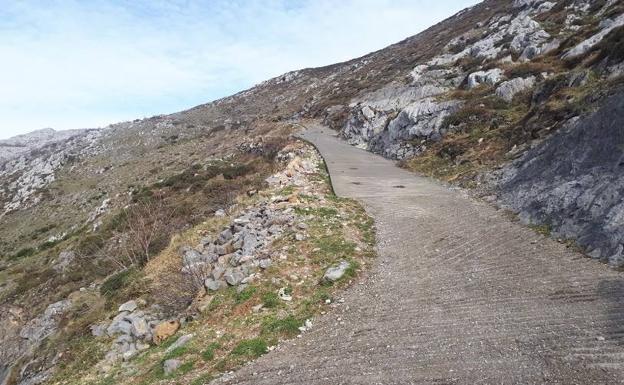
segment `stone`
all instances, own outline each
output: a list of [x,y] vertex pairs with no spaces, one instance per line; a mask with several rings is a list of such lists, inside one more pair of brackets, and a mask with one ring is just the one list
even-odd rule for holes
[[292,295],[287,293],[287,288],[283,287],[278,290],[278,296],[281,300],[286,301],[292,301]]
[[494,68],[486,71],[479,71],[469,74],[467,80],[469,90],[478,86],[478,85],[485,84],[493,86],[501,80],[503,76],[503,70],[498,68]]
[[272,260],[267,258],[266,259],[262,259],[258,261],[258,266],[262,269],[266,269],[270,267],[272,263]]
[[217,265],[213,268],[212,273],[212,277],[214,280],[218,280],[221,279],[225,271],[225,269],[223,266]]
[[151,338],[151,332],[147,322],[144,317],[133,314],[131,314],[127,317],[131,324],[131,334],[135,337],[140,339]]
[[495,91],[495,94],[499,97],[508,102],[511,102],[516,94],[520,92],[524,91],[533,87],[535,83],[535,76],[531,76],[526,78],[515,78],[501,83]]
[[306,239],[307,238],[305,234],[301,233],[296,233],[295,235],[295,239],[298,241],[302,241]]
[[186,248],[183,252],[183,264],[186,265],[191,265],[199,261],[201,261],[202,257],[202,254],[196,250],[190,248]]
[[22,338],[29,340],[32,344],[37,345],[45,338],[56,332],[60,318],[66,311],[70,309],[72,304],[70,300],[62,300],[57,302],[50,304],[43,313],[28,322],[21,330],[19,334]]
[[178,348],[182,347],[186,345],[193,339],[194,335],[195,334],[187,334],[182,336],[181,336],[171,345],[165,350],[165,354],[169,353],[174,350]]
[[130,321],[126,317],[128,314],[128,312],[123,312],[115,316],[111,322],[107,329],[107,334],[110,336],[117,334],[130,334],[132,330],[132,325]]
[[226,269],[226,270],[223,276],[225,280],[229,285],[234,286],[235,286],[241,283],[241,282],[245,277],[245,275],[238,269]]
[[216,279],[211,278],[207,278],[204,282],[205,288],[212,291],[216,291],[222,288],[227,287],[227,285],[224,281]]
[[104,323],[98,323],[96,324],[90,325],[91,334],[95,337],[102,337],[107,335],[107,332],[108,324]]
[[338,266],[334,266],[327,269],[323,277],[324,280],[331,282],[335,282],[343,277],[347,270],[351,266],[349,262],[345,261],[341,261]]
[[180,322],[177,320],[170,320],[165,322],[162,322],[155,326],[153,333],[153,342],[158,345],[165,340],[175,334],[180,327]]
[[119,312],[132,312],[137,309],[138,306],[136,301],[134,300],[130,300],[119,306],[118,311]]
[[222,245],[231,240],[233,236],[232,232],[229,228],[224,230],[219,234],[218,241]]
[[168,359],[163,362],[163,366],[164,374],[166,375],[170,375],[182,365],[181,361],[177,359]]
[[215,211],[214,215],[217,217],[222,217],[226,216],[226,214],[224,210],[223,209],[219,209]]

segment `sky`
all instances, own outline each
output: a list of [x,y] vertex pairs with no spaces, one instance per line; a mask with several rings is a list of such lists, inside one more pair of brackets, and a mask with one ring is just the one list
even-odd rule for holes
[[274,76],[296,69],[326,65],[358,57],[404,39],[478,2],[474,0],[210,0],[203,1],[177,0],[40,0],[0,0],[0,139],[46,127],[65,129],[101,127],[121,121],[179,111],[235,93]]

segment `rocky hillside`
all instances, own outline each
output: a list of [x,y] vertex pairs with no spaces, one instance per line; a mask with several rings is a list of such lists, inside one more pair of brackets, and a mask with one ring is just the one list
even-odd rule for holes
[[[471,189],[493,203],[514,211],[524,223],[583,248],[589,255],[618,267],[623,264],[622,141],[624,70],[624,5],[618,0],[488,0],[401,42],[345,63],[288,73],[232,96],[174,114],[115,124],[101,130],[59,131],[44,130],[0,142],[0,307],[0,384],[77,383],[82,376],[92,383],[165,383],[172,372],[199,379],[202,372],[221,373],[264,351],[261,346],[297,332],[315,312],[283,303],[302,274],[311,278],[300,287],[320,282],[327,269],[354,272],[338,258],[347,251],[352,263],[360,261],[370,242],[365,229],[350,224],[336,240],[335,234],[306,228],[305,219],[315,218],[334,230],[337,218],[362,216],[355,206],[335,200],[328,191],[311,189],[312,182],[323,180],[321,165],[300,164],[290,155],[310,160],[311,149],[303,151],[290,135],[311,118],[337,130],[347,142],[398,161],[402,167]],[[171,321],[175,331],[186,326],[187,318],[195,320],[191,328],[202,343],[217,339],[220,347],[212,349],[221,360],[189,363],[203,354],[199,347],[172,354],[154,336]],[[271,273],[262,273],[270,262],[297,244],[302,256],[295,279],[285,272],[295,267],[285,264]],[[279,306],[249,321],[234,317],[270,302],[276,294]],[[251,325],[210,338],[204,324],[223,332],[218,323],[233,320]],[[302,298],[316,306],[332,295],[313,286],[300,292]],[[277,280],[257,287],[242,281],[257,273]],[[286,322],[289,333],[271,331],[269,318]],[[275,184],[275,176],[289,174],[285,186]],[[334,205],[328,212],[314,202]],[[173,268],[163,273],[156,261]],[[160,360],[178,360],[162,367]]]

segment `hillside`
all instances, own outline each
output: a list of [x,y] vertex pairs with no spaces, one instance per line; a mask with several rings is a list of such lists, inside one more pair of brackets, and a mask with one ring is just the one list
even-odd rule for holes
[[[297,335],[314,315],[329,311],[335,297],[365,274],[372,252],[371,222],[357,203],[333,196],[322,162],[314,149],[291,136],[305,125],[323,123],[352,145],[380,154],[406,169],[467,190],[518,218],[521,222],[617,269],[624,266],[624,211],[622,189],[624,93],[624,5],[618,0],[487,0],[395,45],[347,62],[290,72],[235,95],[177,113],[115,124],[103,129],[68,131],[43,130],[0,142],[0,304],[0,384],[165,383],[173,378],[161,373],[161,360],[191,356],[198,361],[177,373],[196,384],[239,366],[283,339]],[[218,359],[201,359],[202,351],[169,350],[154,340],[156,326],[170,321],[200,342],[218,341],[211,354]],[[101,331],[131,315],[145,332]],[[326,271],[343,267],[349,278],[327,285]],[[132,310],[117,311],[119,306],[130,301]],[[294,289],[295,302],[281,299]],[[260,353],[243,342],[260,344]],[[226,332],[222,323],[238,325]]]

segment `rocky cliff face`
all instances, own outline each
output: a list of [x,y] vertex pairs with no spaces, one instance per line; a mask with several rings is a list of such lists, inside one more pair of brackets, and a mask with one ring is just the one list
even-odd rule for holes
[[555,237],[575,240],[588,250],[590,256],[603,260],[618,268],[624,265],[623,247],[624,243],[624,203],[622,199],[624,184],[622,177],[624,160],[624,93],[620,92],[608,98],[604,106],[594,113],[568,121],[566,126],[543,143],[528,151],[521,157],[503,169],[499,180],[500,198],[508,207],[520,213],[521,219],[527,223],[539,223],[549,225]]

